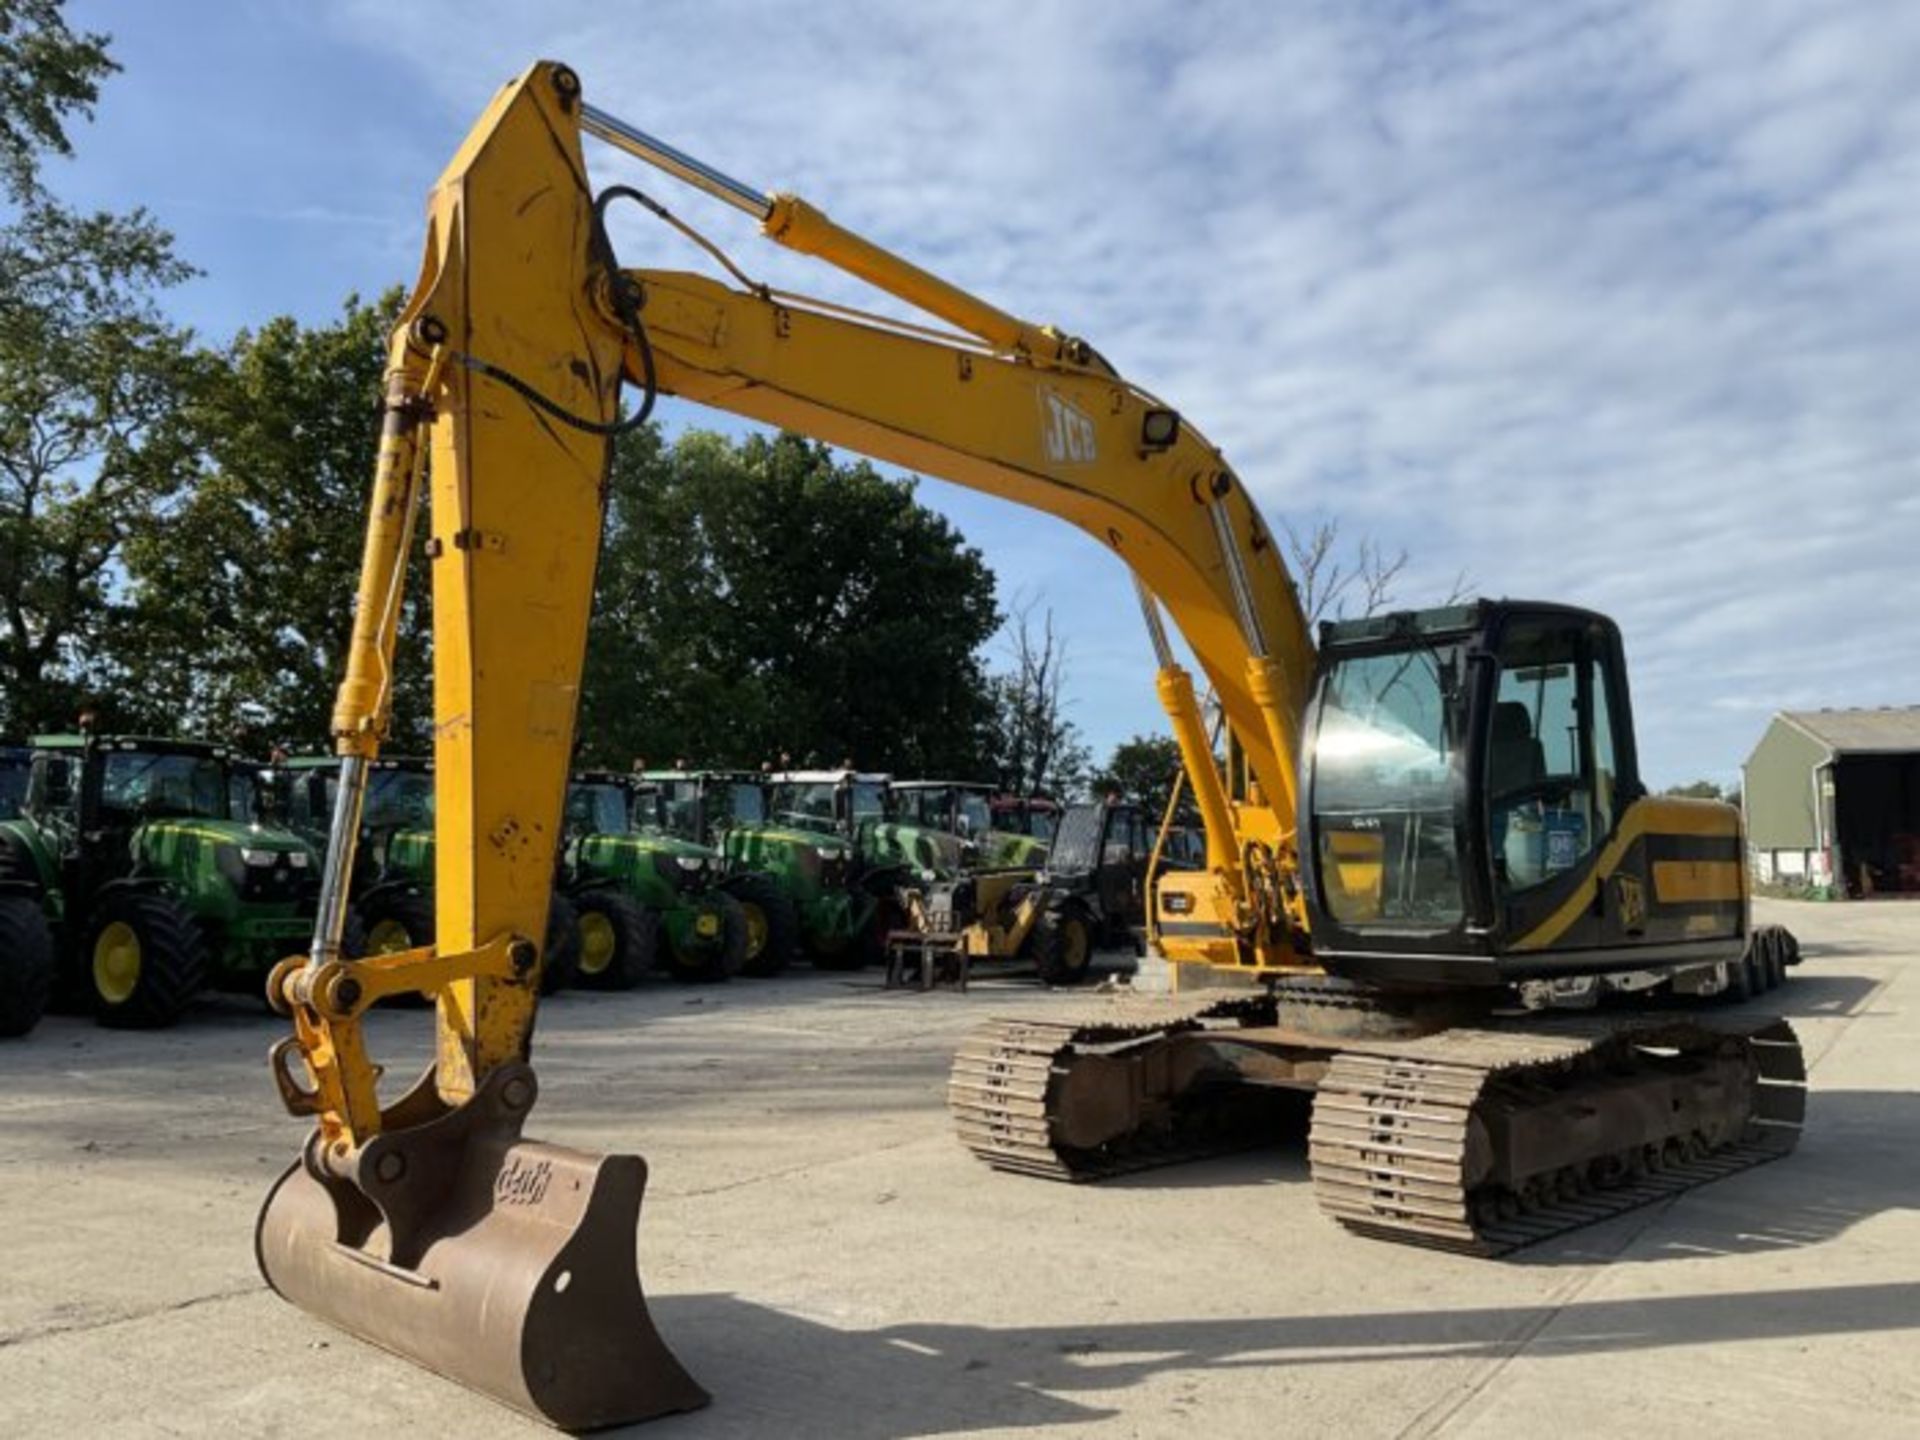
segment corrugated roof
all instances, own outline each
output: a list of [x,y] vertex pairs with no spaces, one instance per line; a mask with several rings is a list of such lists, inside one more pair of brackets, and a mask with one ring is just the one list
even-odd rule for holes
[[1852,708],[1781,712],[1784,719],[1811,735],[1835,753],[1875,753],[1920,751],[1920,706],[1889,706],[1876,708]]

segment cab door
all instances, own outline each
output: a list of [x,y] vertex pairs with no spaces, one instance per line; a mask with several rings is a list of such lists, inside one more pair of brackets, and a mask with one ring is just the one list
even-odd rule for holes
[[1617,631],[1602,618],[1582,612],[1520,612],[1509,616],[1495,651],[1496,674],[1482,771],[1488,836],[1503,948],[1511,952],[1586,950],[1633,943],[1646,924],[1644,848],[1618,844],[1621,817],[1636,793],[1623,661]]
[[1107,811],[1100,862],[1096,882],[1102,914],[1109,924],[1123,925],[1144,913],[1142,895],[1145,854],[1141,847],[1141,826],[1138,812],[1130,806],[1112,806]]

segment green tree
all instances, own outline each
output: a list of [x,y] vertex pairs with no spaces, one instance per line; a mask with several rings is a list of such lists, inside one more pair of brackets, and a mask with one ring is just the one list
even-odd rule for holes
[[73,151],[66,129],[69,118],[90,118],[101,80],[119,68],[107,55],[108,36],[73,32],[65,23],[63,0],[0,0],[0,178],[9,197],[25,206],[39,197],[38,164],[45,153],[68,155]]
[[183,408],[205,370],[190,333],[164,320],[155,297],[193,272],[173,254],[172,237],[144,212],[84,214],[59,205],[38,184],[41,155],[69,151],[66,121],[90,114],[99,80],[113,68],[99,35],[73,35],[49,0],[0,0],[0,176],[13,206],[0,230],[0,728],[22,731],[68,725],[89,684],[112,614],[118,562],[130,535],[166,524],[193,472],[193,439]]
[[865,462],[838,463],[826,446],[789,434],[732,441],[709,432],[690,431],[671,444],[647,430],[624,441],[618,453],[589,654],[582,727],[587,759],[623,766],[633,760],[751,765],[786,754],[797,764],[854,762],[903,774],[974,773],[981,769],[989,713],[978,651],[998,624],[992,572],[946,520],[917,502],[913,482],[887,479]]
[[1741,794],[1738,786],[1723,787],[1716,782],[1703,779],[1668,787],[1660,793],[1668,796],[1714,800],[1736,805],[1740,804]]
[[1155,820],[1164,812],[1182,768],[1182,760],[1178,745],[1171,736],[1137,735],[1117,745],[1092,782],[1093,792],[1099,796],[1111,795],[1138,804]]
[[[387,338],[402,300],[397,289],[369,305],[350,295],[334,322],[310,327],[281,316],[235,338],[195,397],[191,417],[204,445],[205,473],[164,527],[145,530],[127,546],[132,612],[115,637],[122,692],[144,697],[154,722],[228,739],[262,752],[275,743],[311,748],[325,742],[334,694],[342,674],[374,465]],[[420,749],[429,734],[428,586],[422,549],[415,546],[395,668],[394,747]],[[191,668],[177,665],[181,654],[195,657]]]

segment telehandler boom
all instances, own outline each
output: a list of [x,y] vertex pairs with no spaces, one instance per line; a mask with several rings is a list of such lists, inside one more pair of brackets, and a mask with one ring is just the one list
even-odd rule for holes
[[[294,1022],[272,1059],[284,1103],[316,1128],[263,1207],[256,1238],[263,1272],[280,1294],[338,1325],[553,1423],[585,1429],[696,1406],[706,1399],[651,1328],[633,1253],[645,1168],[638,1156],[596,1156],[522,1138],[537,1091],[529,1054],[612,440],[666,393],[800,432],[1060,516],[1095,536],[1133,572],[1159,666],[1158,685],[1207,834],[1205,867],[1164,876],[1153,897],[1155,928],[1184,993],[988,1027],[961,1048],[950,1097],[965,1141],[1001,1168],[1081,1179],[1235,1140],[1273,1087],[1315,1089],[1314,1180],[1329,1210],[1362,1231],[1490,1252],[1781,1152],[1798,1129],[1803,1074],[1790,1030],[1770,1017],[1582,1016],[1571,1024],[1496,1015],[1518,979],[1742,959],[1750,946],[1737,816],[1728,807],[1648,798],[1637,781],[1620,638],[1600,615],[1508,601],[1370,623],[1314,646],[1272,536],[1222,455],[1176,412],[1125,379],[1083,340],[1006,314],[839,227],[801,200],[745,186],[585,103],[572,70],[540,62],[498,93],[432,192],[422,273],[392,338],[385,416],[347,669],[332,722],[343,769],[312,952],[276,969],[269,994]],[[347,961],[339,945],[366,773],[386,734],[399,591],[422,493],[431,493],[438,946]],[[937,328],[883,319],[755,284],[698,235],[738,282],[616,266],[603,216],[623,198],[694,234],[635,189],[589,189],[581,137],[589,133],[750,213],[770,238],[863,279],[943,323]],[[362,1031],[371,1004],[410,991],[437,997],[436,1059],[412,1089],[387,1099]],[[1228,734],[1218,764],[1165,619],[1171,617],[1218,699]],[[641,402],[620,419],[623,382]]]

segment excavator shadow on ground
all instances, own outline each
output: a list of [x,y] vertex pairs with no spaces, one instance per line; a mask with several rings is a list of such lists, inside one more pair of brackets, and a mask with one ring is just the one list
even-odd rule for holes
[[[1911,1151],[1911,1137],[1920,1133],[1920,1095],[1904,1091],[1810,1090],[1808,1128],[1800,1147],[1783,1158],[1515,1253],[1496,1264],[1544,1266],[1693,1259],[1715,1255],[1750,1255],[1819,1245],[1882,1213],[1920,1205],[1920,1173]],[[1287,1116],[1272,1146],[1103,1181],[1097,1189],[1220,1189],[1311,1184],[1306,1157],[1307,1112],[1304,1096],[1297,1115]],[[1461,1259],[1452,1263],[1483,1266],[1485,1260]],[[1376,1242],[1354,1238],[1343,1243],[1372,1246]]]
[[672,1434],[689,1439],[769,1433],[871,1440],[1088,1422],[1120,1414],[1130,1388],[1161,1375],[1268,1371],[1384,1362],[1499,1359],[1524,1349],[1547,1356],[1568,1357],[1908,1329],[1920,1311],[1920,1282],[1896,1282],[1469,1309],[1005,1328],[949,1324],[911,1324],[866,1331],[841,1330],[720,1293],[654,1298],[651,1309],[683,1358],[722,1398],[713,1408],[672,1421]]

